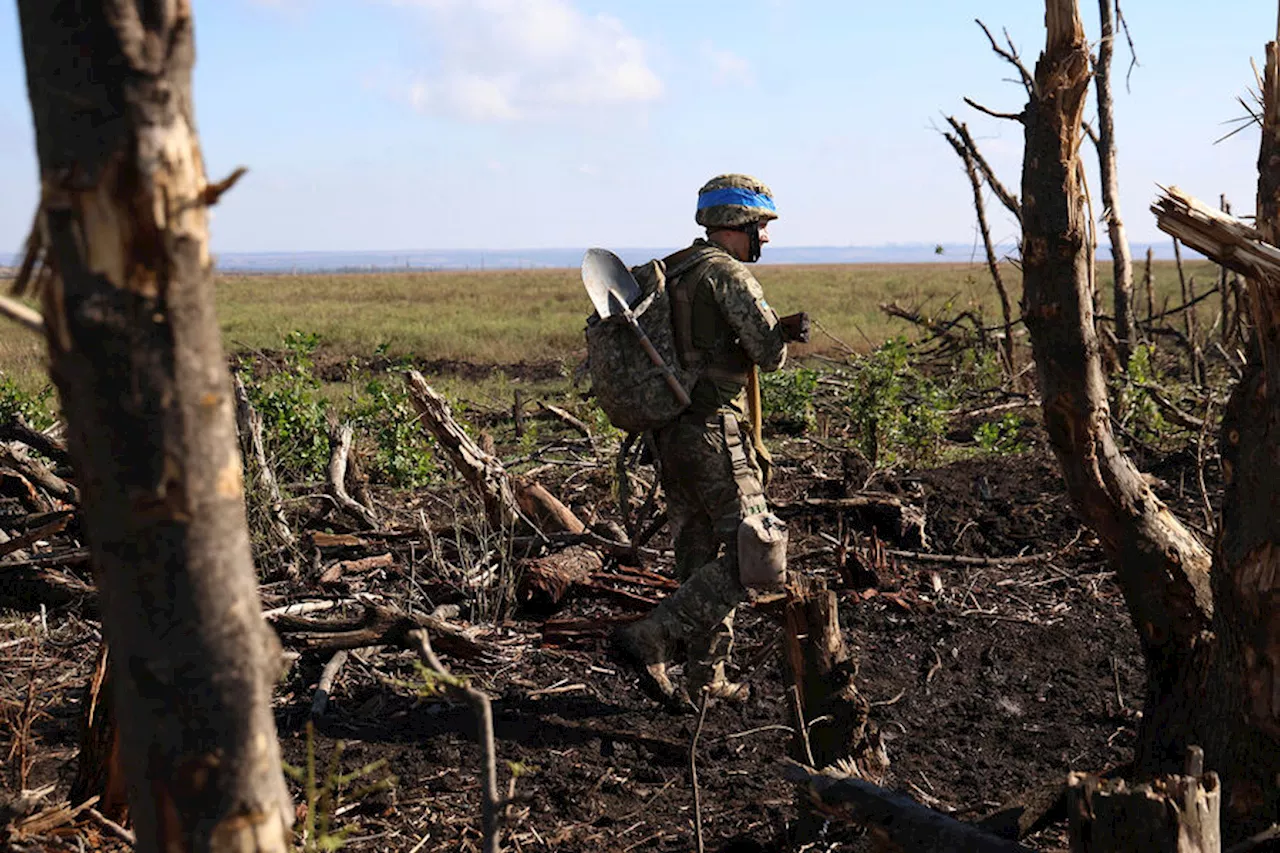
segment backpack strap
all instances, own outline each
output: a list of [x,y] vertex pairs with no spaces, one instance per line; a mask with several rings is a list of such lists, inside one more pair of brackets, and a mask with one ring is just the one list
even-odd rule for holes
[[666,271],[666,284],[671,298],[673,330],[678,357],[684,370],[697,370],[704,367],[705,354],[695,348],[693,344],[692,323],[695,288],[692,284],[682,281],[682,275],[718,249],[708,246],[692,246],[667,256],[663,261]]

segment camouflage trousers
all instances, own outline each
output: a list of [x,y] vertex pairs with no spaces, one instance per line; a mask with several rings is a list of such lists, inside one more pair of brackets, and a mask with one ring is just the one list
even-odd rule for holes
[[734,608],[748,597],[746,588],[740,583],[737,559],[737,530],[742,518],[765,510],[761,472],[748,434],[740,429],[733,415],[717,414],[704,421],[678,421],[657,431],[655,437],[676,556],[676,570],[682,586],[657,607],[650,618],[658,622],[667,634],[684,640],[687,650],[686,676],[694,690],[724,678],[724,666],[732,652]]

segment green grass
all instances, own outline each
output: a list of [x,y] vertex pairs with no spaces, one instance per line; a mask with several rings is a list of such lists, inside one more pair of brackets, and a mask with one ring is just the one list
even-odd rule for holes
[[[389,355],[503,365],[561,359],[571,369],[585,352],[582,331],[590,306],[576,269],[544,270],[244,276],[220,275],[217,285],[218,311],[228,349],[278,349],[285,334],[293,329],[321,334],[321,352],[330,357],[369,354],[384,344]],[[895,335],[914,335],[910,325],[882,314],[879,305],[888,302],[942,316],[961,310],[980,310],[988,326],[1000,323],[998,301],[984,264],[757,266],[755,270],[771,302],[781,315],[805,309],[832,335],[862,352]],[[35,391],[46,382],[42,340],[10,325],[0,336],[0,367],[25,389]],[[1156,308],[1180,304],[1176,269],[1171,262],[1156,262]],[[1099,258],[1098,271],[1101,311],[1110,313],[1110,260]],[[1204,289],[1216,280],[1216,268],[1206,262],[1193,262],[1186,267]],[[1018,270],[1007,263],[1003,268],[1017,315],[1021,281]],[[836,351],[840,347],[815,328],[813,343],[803,351]],[[1215,296],[1198,306],[1202,324],[1212,324],[1219,304]],[[1138,297],[1141,314],[1145,317],[1145,297]],[[1141,282],[1141,262],[1135,273]]]

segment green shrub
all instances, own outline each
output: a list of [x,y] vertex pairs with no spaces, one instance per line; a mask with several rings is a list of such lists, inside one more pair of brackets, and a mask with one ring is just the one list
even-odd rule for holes
[[1142,385],[1162,386],[1166,383],[1155,363],[1155,347],[1151,345],[1140,345],[1134,348],[1127,373],[1115,378],[1119,384],[1114,388],[1115,416],[1126,430],[1140,441],[1160,445],[1167,436],[1170,426],[1149,392]]
[[413,488],[427,484],[437,472],[433,451],[433,443],[416,421],[417,415],[407,394],[398,383],[391,383],[376,377],[367,380],[355,397],[348,415],[358,435],[368,436],[373,446],[371,474],[376,480],[396,487]]
[[284,363],[282,368],[259,383],[247,375],[242,376],[251,402],[262,418],[266,450],[279,474],[286,479],[305,480],[320,477],[328,461],[329,447],[327,415],[328,403],[320,393],[321,385],[314,373],[313,355],[319,344],[319,334],[294,331],[284,337]]
[[51,385],[47,384],[34,394],[25,391],[10,377],[0,370],[0,420],[10,420],[16,416],[21,418],[31,427],[42,430],[52,426],[56,420],[52,405],[53,389]]
[[763,410],[771,425],[780,431],[800,435],[813,425],[815,417],[814,398],[818,385],[819,374],[816,370],[801,367],[761,375],[761,393]]
[[1025,422],[1021,417],[1009,412],[1001,420],[983,423],[974,430],[974,438],[979,447],[986,452],[999,455],[1024,453],[1029,448],[1029,444],[1020,438],[1020,432]]
[[939,449],[946,426],[951,401],[948,392],[910,364],[908,343],[900,337],[891,340],[853,363],[845,404],[848,414],[848,424],[856,446],[873,465],[891,464],[900,461],[919,461],[933,458]]

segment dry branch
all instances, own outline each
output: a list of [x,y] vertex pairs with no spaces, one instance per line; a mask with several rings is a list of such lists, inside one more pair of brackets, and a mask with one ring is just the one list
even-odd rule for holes
[[1159,228],[1214,261],[1242,275],[1259,280],[1273,280],[1280,276],[1280,249],[1264,240],[1258,229],[1230,215],[1214,209],[1172,185],[1163,191],[1151,207]]
[[261,417],[251,404],[244,383],[238,375],[233,375],[233,384],[237,425],[243,457],[255,466],[256,479],[264,488],[269,504],[268,512],[270,520],[269,530],[279,546],[289,548],[295,547],[296,541],[283,510],[283,499],[273,470],[266,456]]
[[367,604],[360,619],[314,620],[286,614],[277,615],[271,622],[285,644],[303,651],[330,652],[381,645],[412,649],[416,647],[409,635],[414,631],[424,629],[432,633],[442,651],[457,658],[488,660],[495,657],[494,650],[488,645],[472,639],[462,629],[436,617],[422,614],[409,615],[385,606]]
[[326,492],[335,502],[342,509],[358,520],[363,529],[377,529],[378,519],[373,510],[357,502],[349,495],[346,486],[348,463],[353,437],[353,428],[348,424],[336,424],[331,428],[330,437],[331,450],[327,473]]
[[922,805],[904,794],[886,789],[857,777],[838,767],[817,771],[789,761],[784,765],[783,774],[789,780],[807,787],[812,797],[831,814],[859,824],[875,826],[898,849],[921,853],[950,853],[961,850],[973,853],[1028,853],[1028,849],[1011,841],[1002,839]]
[[423,664],[437,676],[439,689],[456,700],[468,705],[476,716],[479,742],[482,750],[484,776],[481,788],[483,848],[484,853],[500,853],[500,836],[503,819],[503,809],[506,804],[497,788],[496,752],[491,701],[487,695],[471,686],[464,680],[453,676],[434,653],[428,633],[422,630],[414,630],[407,637]]
[[24,448],[8,445],[0,444],[0,468],[7,468],[20,474],[38,485],[52,496],[67,503],[75,504],[79,502],[79,489],[59,477],[43,462],[30,457]]
[[503,466],[497,458],[481,449],[454,419],[447,401],[429,386],[419,371],[409,371],[406,375],[412,401],[419,414],[421,424],[434,438],[467,482],[482,500],[489,523],[496,530],[510,530],[517,526],[522,514]]
[[0,441],[18,441],[26,445],[59,465],[69,464],[70,460],[65,443],[31,427],[20,415],[15,414],[7,421],[0,424]]

